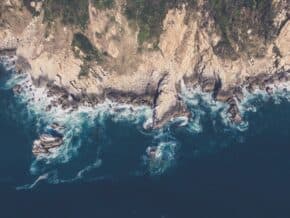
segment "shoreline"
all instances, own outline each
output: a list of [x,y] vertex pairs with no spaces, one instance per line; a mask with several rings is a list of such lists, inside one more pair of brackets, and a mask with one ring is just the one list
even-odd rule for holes
[[[260,90],[258,85],[253,86],[254,89],[240,88],[244,98],[237,99],[237,95],[224,95],[223,101],[218,101],[214,99],[213,92],[205,92],[200,85],[189,88],[183,84],[180,88],[180,99],[187,107],[188,111],[185,116],[179,114],[174,118],[170,113],[170,117],[162,127],[155,129],[151,128],[153,122],[152,118],[154,114],[153,109],[147,106],[141,105],[123,104],[119,102],[106,99],[94,105],[87,105],[80,103],[77,108],[62,108],[61,104],[54,105],[50,111],[45,110],[44,106],[62,95],[57,91],[58,95],[51,94],[50,96],[44,95],[48,93],[50,89],[35,87],[29,78],[24,79],[21,95],[29,94],[24,101],[27,107],[38,107],[31,110],[39,110],[36,114],[47,125],[38,129],[39,136],[45,134],[50,125],[55,122],[66,128],[63,139],[64,144],[57,148],[53,148],[52,153],[46,153],[36,157],[35,164],[39,161],[56,162],[64,163],[76,156],[82,143],[72,146],[71,142],[75,129],[84,122],[90,122],[90,127],[94,127],[94,119],[101,121],[108,118],[118,122],[124,120],[141,127],[141,132],[149,130],[152,135],[154,143],[147,146],[152,147],[156,146],[160,158],[169,154],[171,158],[164,166],[166,168],[170,166],[176,152],[177,146],[176,142],[170,136],[167,128],[171,126],[175,128],[184,128],[188,131],[194,133],[200,133],[203,129],[200,119],[206,111],[202,108],[201,101],[203,101],[213,114],[217,114],[221,118],[222,124],[231,129],[243,132],[248,129],[248,120],[244,120],[239,123],[234,123],[230,118],[228,112],[231,106],[232,101],[235,101],[235,107],[239,110],[239,114],[243,117],[247,112],[252,111],[255,106],[248,103],[251,99],[261,95],[264,96],[263,100],[268,98],[284,97],[288,99],[290,85],[284,77],[289,74],[281,73],[278,82],[267,85],[273,90],[271,94],[265,88]],[[159,166],[160,163],[149,159],[147,164],[151,164]],[[167,169],[159,169],[157,166],[158,172],[162,172]],[[260,78],[258,81],[265,81]],[[283,96],[285,92],[288,96]],[[166,139],[168,134],[169,141]],[[32,88],[28,85],[31,84]]]
[[[16,55],[15,67],[18,74],[22,71],[29,73],[35,85],[50,89],[48,96],[57,96],[47,110],[59,105],[65,109],[70,108],[76,108],[80,105],[93,106],[103,102],[108,98],[113,101],[135,105],[148,105],[153,110],[152,121],[152,128],[159,129],[174,117],[188,115],[188,110],[180,97],[180,86],[183,80],[188,88],[201,86],[202,91],[211,93],[215,100],[225,102],[230,106],[228,114],[233,123],[243,122],[237,104],[243,97],[242,89],[246,87],[253,90],[257,86],[270,92],[269,83],[289,81],[290,63],[289,47],[290,39],[290,20],[287,1],[279,1],[273,4],[271,21],[273,31],[269,31],[269,38],[265,40],[265,35],[254,29],[259,25],[264,28],[263,22],[259,22],[252,13],[248,20],[254,19],[256,23],[244,23],[237,27],[238,35],[225,42],[223,31],[219,27],[219,22],[211,12],[207,1],[197,1],[195,7],[182,3],[177,7],[167,8],[159,24],[160,32],[155,43],[148,41],[142,43],[138,40],[139,30],[130,26],[130,20],[124,12],[125,2],[120,2],[109,10],[97,8],[90,3],[83,9],[88,12],[87,23],[83,30],[56,19],[50,26],[45,17],[45,10],[48,5],[39,5],[37,14],[33,16],[28,9],[21,4],[12,4],[4,3],[4,7],[12,7],[4,16],[7,20],[1,29],[0,38],[0,55]],[[242,7],[244,12],[250,12],[250,8]],[[15,87],[16,92],[22,91],[20,87]],[[8,19],[15,15],[17,19]],[[109,19],[114,14],[115,20]],[[24,21],[19,24],[18,19]]]
[[[149,129],[157,129],[161,128],[173,119],[180,117],[185,117],[190,118],[191,114],[187,107],[186,103],[182,98],[182,89],[195,90],[200,89],[201,92],[209,94],[215,102],[225,103],[228,107],[228,109],[226,113],[228,118],[232,123],[237,125],[243,121],[243,118],[239,109],[239,104],[245,99],[245,90],[250,94],[252,94],[257,90],[264,92],[270,96],[274,94],[273,91],[275,87],[290,81],[290,70],[284,71],[281,70],[274,74],[262,74],[247,78],[245,82],[231,87],[226,90],[221,89],[219,78],[199,78],[200,82],[196,82],[193,86],[189,81],[181,81],[178,91],[178,101],[179,103],[166,112],[162,120],[158,120],[156,117],[155,110],[156,105],[153,94],[143,95],[139,95],[136,93],[119,92],[118,90],[110,90],[102,96],[84,93],[79,94],[71,93],[64,87],[53,84],[53,81],[47,81],[43,78],[36,81],[31,77],[31,85],[33,85],[35,89],[42,88],[46,89],[46,97],[51,99],[45,110],[47,113],[53,108],[59,107],[63,110],[74,111],[83,106],[90,108],[94,108],[106,102],[106,99],[118,105],[127,105],[132,108],[136,107],[149,107],[152,111],[152,123]],[[21,75],[30,75],[29,72],[25,72],[19,68],[19,64],[16,68],[17,60],[17,56],[1,56],[1,63],[5,69],[12,72],[10,73]],[[14,94],[18,95],[26,89],[17,83],[12,89]]]
[[[290,81],[290,70],[286,71],[281,71],[274,74],[263,74],[248,78],[246,82],[236,87],[233,87],[226,91],[221,89],[215,84],[220,82],[216,80],[205,79],[203,84],[196,83],[194,87],[188,87],[185,81],[180,84],[178,100],[182,103],[174,107],[164,115],[165,119],[156,124],[155,112],[154,107],[154,103],[151,96],[136,95],[135,93],[121,93],[113,90],[105,96],[92,95],[88,95],[85,93],[78,95],[71,93],[63,87],[59,87],[51,82],[38,83],[31,79],[31,85],[33,85],[35,89],[43,88],[45,91],[46,97],[50,99],[45,111],[48,112],[55,108],[60,107],[62,110],[70,112],[77,111],[79,107],[96,108],[100,105],[102,105],[108,100],[113,104],[111,105],[128,106],[133,111],[133,107],[147,107],[152,111],[151,124],[146,128],[151,129],[158,129],[162,127],[172,120],[181,117],[187,117],[188,120],[192,115],[185,100],[183,98],[183,93],[184,89],[190,90],[208,94],[214,102],[225,104],[228,108],[226,112],[226,118],[234,125],[238,125],[243,122],[243,116],[239,108],[241,103],[248,97],[245,95],[253,95],[258,91],[270,96],[275,94],[274,92],[284,86],[282,91],[286,92],[289,90],[284,85]],[[7,68],[12,74],[25,75],[25,74],[29,76],[29,72],[17,71],[15,67],[10,65],[15,63],[15,59],[5,58],[9,62],[3,63],[4,68]],[[29,87],[22,87],[18,84],[11,88],[15,95],[19,95]]]

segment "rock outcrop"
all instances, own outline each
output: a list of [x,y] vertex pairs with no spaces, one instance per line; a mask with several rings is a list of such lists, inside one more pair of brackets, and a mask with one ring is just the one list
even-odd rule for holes
[[[199,85],[203,91],[213,93],[213,97],[218,101],[227,102],[230,106],[228,112],[233,122],[240,122],[241,120],[236,101],[240,101],[243,97],[241,88],[246,87],[250,91],[256,88],[265,89],[271,93],[268,85],[277,82],[289,81],[290,67],[290,35],[289,4],[287,0],[272,0],[273,17],[272,24],[274,28],[271,39],[262,41],[251,28],[240,34],[246,34],[251,43],[257,41],[257,45],[249,46],[252,50],[244,54],[241,47],[237,42],[230,42],[233,47],[225,52],[226,48],[222,33],[218,28],[217,22],[208,10],[208,0],[198,0],[194,9],[185,4],[169,9],[163,21],[162,30],[157,44],[143,43],[141,50],[137,38],[138,29],[124,15],[124,6],[126,1],[118,1],[113,9],[97,9],[90,3],[88,8],[89,16],[89,22],[86,30],[63,24],[57,20],[52,23],[45,22],[42,4],[37,4],[37,15],[32,16],[19,0],[1,1],[0,10],[9,9],[1,16],[0,37],[0,53],[12,53],[18,55],[17,69],[24,69],[29,72],[37,85],[46,85],[50,90],[49,94],[59,96],[59,100],[51,105],[62,104],[63,108],[76,107],[81,103],[92,105],[99,103],[107,97],[117,101],[135,104],[149,104],[153,109],[153,127],[158,128],[175,116],[187,114],[186,108],[179,96],[179,86],[183,79],[188,87]],[[91,61],[79,48],[71,46],[74,36],[77,32],[82,32],[93,46],[94,50],[102,52],[102,60]],[[253,49],[262,49],[263,52],[253,52]],[[79,76],[84,70],[87,76]],[[254,53],[258,53],[263,55],[249,56]],[[15,92],[20,91],[19,87],[15,87]]]
[[39,138],[33,142],[33,147],[32,151],[33,153],[36,157],[42,155],[46,156],[49,155],[53,154],[57,148],[61,147],[63,144],[64,143],[62,134],[59,132],[61,131],[63,127],[56,123],[53,123],[50,127],[52,128],[51,129],[50,133],[41,134]]

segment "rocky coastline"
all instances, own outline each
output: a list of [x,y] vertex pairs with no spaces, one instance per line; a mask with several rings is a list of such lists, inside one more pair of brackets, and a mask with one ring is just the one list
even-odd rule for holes
[[[97,105],[102,103],[107,99],[123,104],[128,104],[133,106],[144,105],[150,106],[153,110],[153,122],[151,128],[160,128],[171,119],[182,116],[190,117],[191,115],[187,109],[185,104],[180,97],[179,99],[179,103],[166,112],[163,120],[159,120],[154,111],[156,104],[156,100],[160,94],[160,89],[155,92],[147,93],[147,95],[139,95],[133,92],[131,93],[123,93],[117,90],[108,89],[105,96],[101,96],[83,93],[75,95],[63,87],[55,86],[52,81],[45,81],[44,83],[47,90],[47,97],[48,97],[53,99],[47,107],[45,111],[49,111],[54,107],[60,107],[64,110],[77,110],[79,106],[96,107]],[[237,124],[241,123],[243,119],[238,108],[238,104],[243,100],[244,96],[243,89],[245,88],[250,94],[257,90],[265,91],[268,95],[272,95],[273,91],[270,85],[279,85],[279,83],[285,83],[290,81],[290,70],[285,71],[282,69],[274,74],[269,74],[263,73],[256,76],[246,78],[246,80],[241,84],[234,85],[226,90],[222,89],[220,78],[199,78],[199,82],[190,88],[201,87],[201,90],[206,93],[210,93],[215,101],[225,103],[229,106],[227,113],[231,122]],[[18,95],[26,89],[18,84],[13,87],[14,94]],[[34,81],[34,84],[40,86],[41,83]],[[19,70],[14,73],[26,73],[23,71],[19,71]]]
[[[202,92],[211,93],[214,100],[230,105],[227,113],[232,123],[240,123],[243,119],[238,107],[239,102],[243,99],[243,88],[251,92],[258,88],[271,94],[270,85],[289,81],[290,65],[290,37],[289,4],[284,0],[272,1],[273,15],[271,37],[267,40],[248,25],[246,31],[242,25],[240,31],[251,43],[243,47],[250,49],[250,53],[243,52],[242,42],[229,41],[232,48],[222,47],[225,43],[215,17],[208,10],[208,1],[198,0],[194,9],[186,4],[182,4],[178,7],[169,8],[161,25],[162,27],[158,42],[155,46],[149,42],[144,42],[141,46],[137,36],[138,30],[134,29],[124,14],[125,1],[120,1],[111,9],[99,9],[91,4],[88,5],[88,23],[85,30],[56,21],[49,24],[45,22],[45,15],[41,3],[37,8],[37,15],[33,16],[18,0],[11,0],[6,3],[0,3],[0,7],[9,8],[8,12],[3,15],[5,19],[6,24],[0,27],[0,56],[16,56],[15,69],[16,73],[28,73],[31,77],[35,86],[46,87],[48,97],[54,97],[46,111],[59,106],[64,109],[75,110],[81,105],[93,107],[107,100],[134,105],[149,105],[153,111],[151,128],[161,128],[174,117],[191,115],[181,97],[180,87],[183,80],[187,88],[201,87]],[[76,37],[82,39],[84,44],[92,47],[87,55],[80,42],[75,44]],[[16,94],[22,92],[22,88],[16,85],[13,89]],[[242,8],[241,13],[249,13],[248,8]],[[12,16],[17,16],[14,20],[8,20]],[[109,19],[114,14],[115,20]],[[18,21],[21,17],[23,22]],[[28,9],[33,10],[33,6]]]
[[[46,111],[50,111],[55,107],[60,107],[69,113],[79,108],[80,106],[95,107],[104,102],[107,98],[115,102],[133,105],[146,105],[151,107],[153,112],[152,123],[145,128],[161,128],[172,119],[176,117],[185,117],[190,118],[191,114],[182,98],[178,96],[178,101],[179,103],[168,110],[161,121],[156,115],[155,107],[158,106],[156,101],[161,93],[163,91],[158,89],[147,93],[147,95],[139,95],[133,92],[131,93],[123,93],[116,90],[107,90],[106,95],[102,96],[94,95],[85,93],[77,94],[71,93],[63,87],[58,86],[53,83],[53,81],[49,81],[42,78],[43,81],[33,81],[33,85],[37,87],[45,86],[47,97],[51,99],[50,104],[46,107]],[[244,95],[243,89],[246,89],[250,94],[257,90],[265,91],[269,95],[273,94],[272,86],[282,84],[290,81],[290,70],[281,69],[273,74],[268,73],[264,73],[247,78],[243,83],[234,85],[225,90],[222,85],[219,77],[211,78],[198,77],[198,82],[192,82],[186,81],[187,88],[195,88],[200,87],[202,92],[211,94],[212,97],[215,101],[224,103],[228,105],[226,113],[231,123],[238,126],[243,120],[242,114],[239,110],[239,105],[243,100],[245,96]],[[39,138],[34,141],[32,152],[37,157],[52,155],[54,151],[62,146],[64,142],[61,134],[59,124],[55,123],[51,128],[54,132],[54,134],[48,133],[40,134]],[[6,52],[5,56],[14,60],[10,63],[14,65],[14,70],[11,71],[16,74],[29,74],[29,71],[25,72],[24,70],[27,63],[21,59],[21,64],[25,63],[23,69],[17,59],[10,54],[8,57]],[[15,95],[19,95],[26,91],[27,87],[17,84],[11,89]],[[177,89],[181,92],[180,88]]]

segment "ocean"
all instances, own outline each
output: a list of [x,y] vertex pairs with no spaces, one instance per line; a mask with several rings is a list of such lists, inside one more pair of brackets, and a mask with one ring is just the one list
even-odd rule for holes
[[[45,105],[48,100],[45,95],[46,90],[31,87],[28,77],[16,76],[1,66],[0,75],[0,217],[7,218],[32,217],[47,218],[66,217],[70,218],[143,217],[158,218],[263,218],[267,217],[280,218],[290,218],[290,104],[288,91],[279,88],[272,97],[262,92],[248,95],[239,106],[246,121],[239,126],[235,126],[228,122],[225,116],[226,105],[214,102],[209,95],[196,90],[184,90],[183,96],[193,114],[189,121],[185,118],[175,119],[159,131],[144,130],[152,113],[151,109],[144,106],[133,108],[129,105],[118,105],[109,101],[94,108],[81,108],[77,111],[69,112],[56,108],[49,112],[44,111]],[[64,134],[65,144],[50,157],[35,158],[31,152],[33,141],[41,134],[48,131],[50,122],[58,122],[65,126]],[[27,84],[26,91],[19,96],[15,96],[11,89],[15,83]],[[147,146],[157,146],[157,160],[150,159],[146,153]]]

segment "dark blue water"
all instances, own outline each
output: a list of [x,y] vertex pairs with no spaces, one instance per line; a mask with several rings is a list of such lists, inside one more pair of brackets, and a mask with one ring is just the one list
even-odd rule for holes
[[93,160],[97,153],[102,159],[102,166],[89,173],[86,179],[68,183],[52,184],[46,181],[42,181],[31,190],[19,190],[15,188],[25,184],[31,184],[38,176],[31,173],[30,168],[34,159],[31,153],[31,145],[37,134],[36,122],[38,118],[30,115],[23,104],[19,104],[11,91],[1,89],[0,95],[0,217],[6,218],[15,217],[38,217],[42,218],[69,217],[87,218],[94,217],[139,217],[165,217],[230,218],[262,218],[266,217],[281,218],[290,218],[290,103],[284,100],[279,104],[275,104],[270,100],[261,104],[256,113],[247,113],[246,118],[249,122],[248,130],[241,132],[225,127],[218,118],[214,118],[206,112],[201,121],[203,132],[193,134],[182,128],[170,127],[171,134],[178,143],[174,164],[161,175],[153,175],[149,173],[147,167],[142,164],[142,156],[148,144],[152,143],[152,136],[143,134],[138,131],[139,126],[125,121],[117,122],[109,118],[105,120],[105,125],[100,128],[96,121],[96,128],[87,129],[77,137],[83,137],[85,142],[91,146],[81,146],[77,156],[67,163],[59,164],[50,167],[65,178],[69,178],[70,171],[77,171]]

